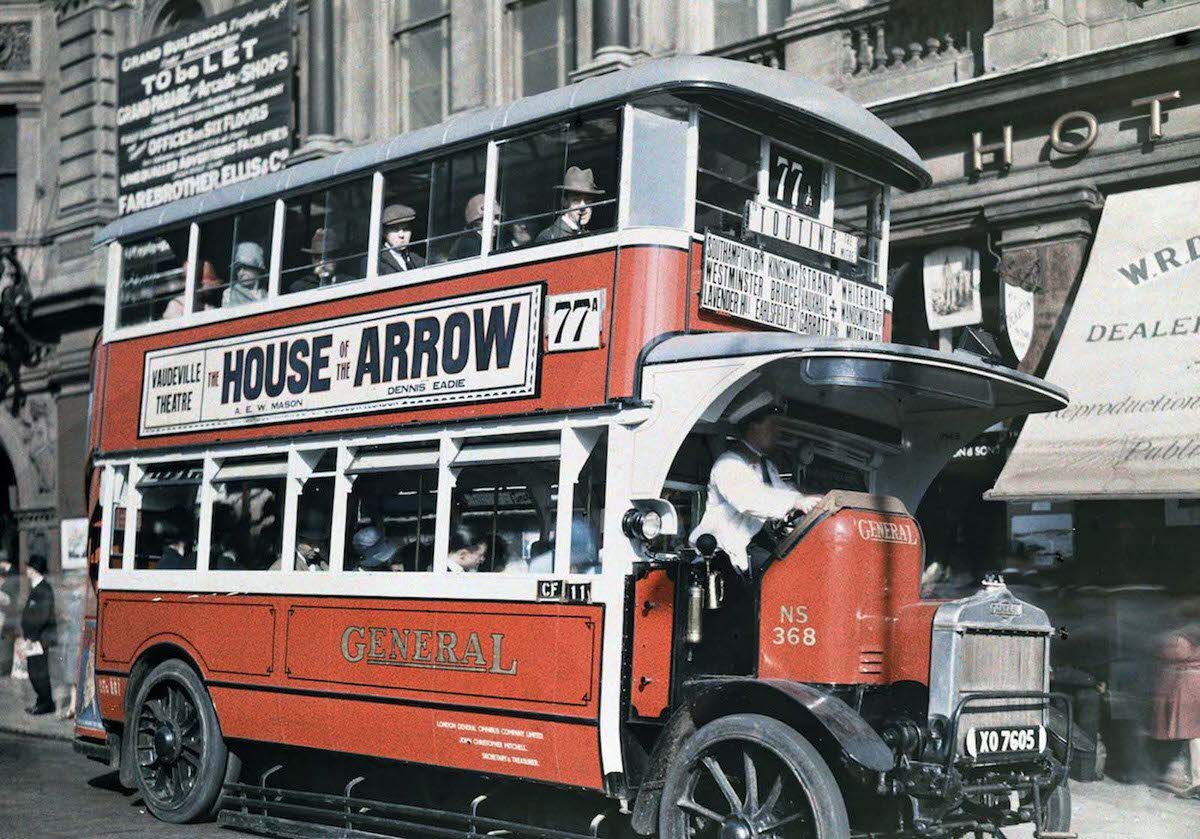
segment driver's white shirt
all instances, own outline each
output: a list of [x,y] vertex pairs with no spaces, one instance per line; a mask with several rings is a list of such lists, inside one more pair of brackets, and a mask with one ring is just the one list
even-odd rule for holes
[[[766,521],[786,517],[802,494],[782,477],[773,463],[767,459],[767,482],[763,481],[760,453],[744,441],[718,457],[711,470],[705,512],[700,522],[693,530],[689,538],[693,546],[699,536],[710,532],[716,539],[719,547],[727,553],[733,565],[744,571],[748,569],[747,546]],[[743,446],[757,458],[750,461],[742,450]]]

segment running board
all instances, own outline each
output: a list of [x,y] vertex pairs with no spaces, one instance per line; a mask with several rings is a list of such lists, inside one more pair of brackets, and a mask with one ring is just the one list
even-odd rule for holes
[[344,796],[330,795],[235,783],[224,785],[218,824],[265,835],[295,839],[385,839],[422,836],[438,839],[469,839],[487,836],[503,836],[518,839],[598,839],[598,831],[606,815],[598,813],[589,824],[589,833],[577,833],[482,816],[478,813],[488,797],[480,794],[472,803],[470,813],[434,809],[351,797],[350,792],[362,778],[356,778],[347,784]]

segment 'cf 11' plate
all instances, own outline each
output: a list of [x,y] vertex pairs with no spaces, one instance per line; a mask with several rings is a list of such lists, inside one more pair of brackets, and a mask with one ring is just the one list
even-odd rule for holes
[[965,744],[968,754],[975,758],[1027,753],[1040,753],[1046,749],[1046,729],[1040,725],[1025,726],[982,728],[972,728],[968,731]]

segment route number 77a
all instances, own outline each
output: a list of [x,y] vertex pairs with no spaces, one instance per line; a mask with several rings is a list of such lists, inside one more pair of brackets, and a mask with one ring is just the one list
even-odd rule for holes
[[547,352],[556,352],[599,348],[604,304],[604,290],[594,290],[586,292],[548,296],[546,307]]

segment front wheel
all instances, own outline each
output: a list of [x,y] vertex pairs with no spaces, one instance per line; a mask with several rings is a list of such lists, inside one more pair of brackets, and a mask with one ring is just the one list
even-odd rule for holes
[[137,787],[148,809],[160,820],[173,823],[184,823],[211,816],[225,778],[229,757],[209,695],[196,672],[184,663],[173,659],[161,663],[151,671],[140,685],[134,705],[134,747]]
[[1069,832],[1072,818],[1072,804],[1068,780],[1064,779],[1045,801],[1045,809],[1042,828],[1046,832],[1065,833]]
[[684,746],[668,772],[660,805],[659,832],[664,839],[846,839],[850,834],[845,802],[829,767],[813,746],[798,732],[776,719],[753,714],[740,714],[718,719],[700,728]]

